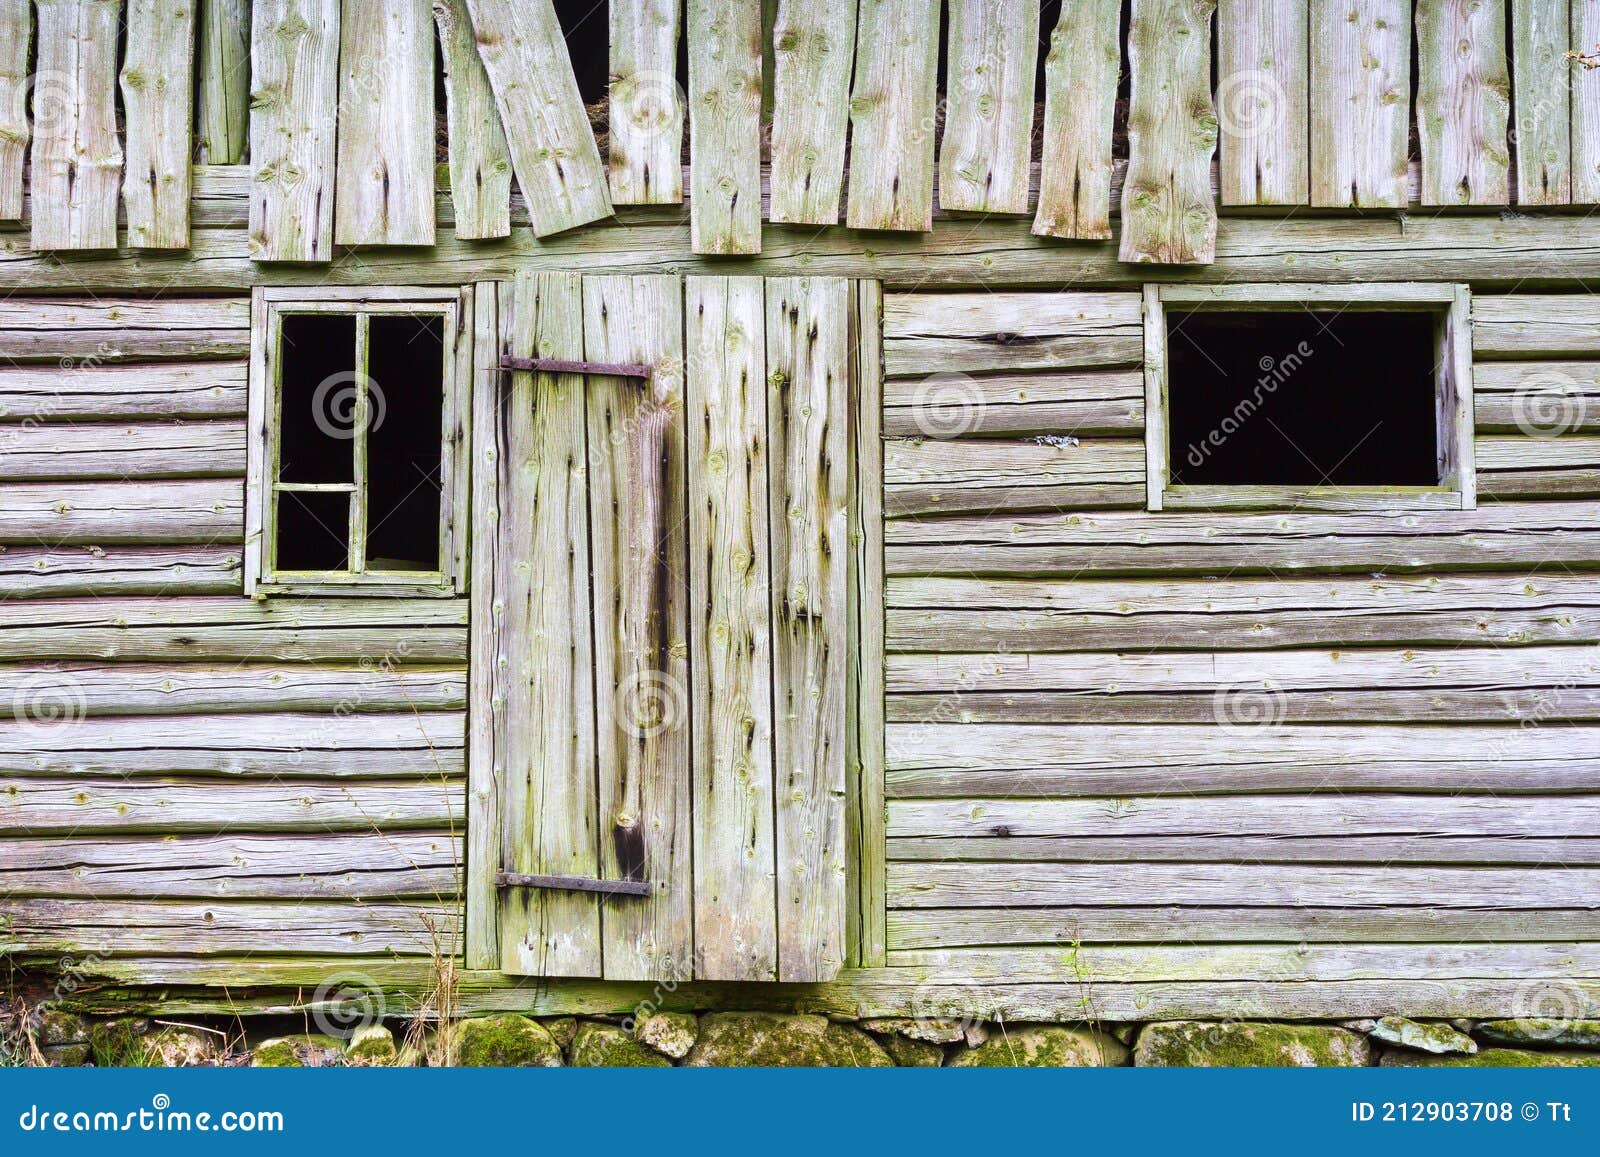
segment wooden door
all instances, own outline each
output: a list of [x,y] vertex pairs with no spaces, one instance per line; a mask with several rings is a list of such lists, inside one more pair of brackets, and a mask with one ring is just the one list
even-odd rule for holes
[[[475,420],[472,808],[469,836],[469,964],[524,975],[641,979],[820,980],[836,974],[844,952],[846,604],[851,286],[846,280],[537,274],[498,287],[497,318],[480,314],[480,328],[496,335],[494,360],[481,357]],[[579,363],[647,366],[648,379],[595,372],[499,372],[498,355]],[[648,896],[603,891],[619,881],[648,883]],[[528,877],[563,878],[564,886],[529,886]]]

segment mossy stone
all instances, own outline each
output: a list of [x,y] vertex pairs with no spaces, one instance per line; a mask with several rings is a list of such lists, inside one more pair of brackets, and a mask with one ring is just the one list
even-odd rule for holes
[[698,1040],[685,1059],[685,1065],[699,1067],[892,1067],[891,1058],[877,1042],[854,1025],[835,1023],[820,1015],[787,1015],[767,1013],[711,1013],[700,1019]]
[[1387,1050],[1378,1062],[1385,1067],[1484,1067],[1499,1068],[1550,1067],[1600,1067],[1600,1054],[1565,1051],[1546,1051],[1490,1047],[1479,1050],[1476,1054],[1467,1056],[1455,1055],[1445,1056],[1416,1053],[1399,1050]]
[[656,1012],[638,1019],[634,1027],[634,1035],[638,1040],[661,1054],[674,1059],[682,1059],[689,1053],[698,1038],[698,1019],[692,1013],[670,1012]]
[[343,1053],[343,1044],[334,1037],[322,1034],[297,1034],[262,1042],[253,1049],[251,1063],[252,1067],[333,1067],[340,1063]]
[[1251,1022],[1172,1021],[1147,1024],[1139,1035],[1134,1052],[1134,1063],[1139,1066],[1160,1067],[1357,1067],[1369,1064],[1371,1048],[1366,1038],[1343,1028],[1322,1025]]
[[65,1045],[45,1046],[40,1050],[47,1064],[53,1067],[81,1067],[90,1064],[93,1058],[90,1046],[85,1042]]
[[562,1065],[561,1050],[547,1029],[529,1018],[518,1014],[502,1014],[469,1019],[458,1026],[456,1044],[456,1063],[463,1067],[558,1067]]
[[983,1043],[957,1053],[949,1062],[949,1067],[1086,1067],[1119,1066],[1126,1064],[1129,1056],[1128,1048],[1109,1034],[1085,1028],[1056,1025],[1008,1025],[996,1027]]
[[89,1026],[88,1037],[95,1063],[99,1067],[138,1067],[145,1063],[144,1037],[150,1026],[148,1020],[141,1018],[115,1018]]
[[1486,1041],[1504,1044],[1560,1045],[1584,1048],[1600,1048],[1600,1020],[1518,1018],[1478,1022],[1474,1031]]
[[893,1034],[889,1034],[878,1038],[881,1045],[898,1067],[938,1067],[944,1065],[945,1051],[942,1045],[917,1040]]
[[1472,1038],[1446,1024],[1425,1024],[1397,1016],[1385,1016],[1378,1020],[1369,1034],[1374,1039],[1422,1052],[1439,1055],[1456,1054],[1470,1055],[1478,1052],[1478,1045]]
[[89,1026],[83,1017],[55,1009],[46,1009],[37,1013],[33,1025],[37,1042],[41,1047],[85,1044],[89,1039]]
[[541,1019],[538,1023],[542,1025],[561,1049],[565,1050],[570,1047],[575,1038],[578,1025],[577,1019],[571,1016]]
[[570,1064],[576,1067],[671,1067],[671,1061],[637,1040],[625,1030],[617,1026],[585,1021],[579,1025],[570,1052]]
[[909,1039],[928,1043],[945,1044],[960,1042],[965,1038],[963,1021],[953,1018],[877,1018],[861,1021],[861,1027],[874,1034],[892,1034]]
[[345,1047],[345,1056],[347,1060],[373,1065],[385,1065],[393,1063],[399,1053],[392,1031],[380,1023],[361,1026],[352,1034]]
[[142,1040],[146,1060],[149,1065],[161,1067],[200,1067],[214,1064],[219,1038],[211,1038],[201,1032],[179,1027],[164,1027]]

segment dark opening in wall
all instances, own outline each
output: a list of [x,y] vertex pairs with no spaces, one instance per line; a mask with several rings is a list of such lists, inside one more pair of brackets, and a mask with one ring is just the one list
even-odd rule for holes
[[1420,486],[1439,485],[1435,335],[1436,316],[1428,312],[1294,311],[1167,313],[1169,454],[1172,485]]
[[369,371],[375,402],[367,438],[368,472],[367,569],[432,571],[439,570],[444,336],[441,316],[374,315],[370,319]]
[[286,491],[279,494],[277,512],[277,549],[276,564],[279,570],[316,572],[348,569],[350,501],[349,493],[320,491]]
[[609,84],[609,12],[606,0],[555,0],[556,15],[563,31],[573,68],[584,103],[592,106],[607,95]]

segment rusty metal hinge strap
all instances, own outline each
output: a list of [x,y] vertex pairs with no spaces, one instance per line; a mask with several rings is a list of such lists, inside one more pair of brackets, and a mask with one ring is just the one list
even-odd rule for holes
[[650,365],[635,363],[605,363],[542,357],[526,358],[502,355],[499,360],[499,369],[504,371],[562,373],[611,376],[648,380],[653,376]]
[[515,873],[502,871],[497,874],[496,883],[498,888],[524,887],[556,890],[639,896],[648,896],[652,893],[649,881],[621,880],[608,880],[591,878]]

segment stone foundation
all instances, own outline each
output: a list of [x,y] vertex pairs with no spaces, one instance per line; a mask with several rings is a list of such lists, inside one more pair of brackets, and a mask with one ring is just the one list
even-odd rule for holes
[[[814,1015],[719,1011],[702,1013],[658,1012],[639,1018],[529,1017],[509,1013],[464,1019],[452,1026],[454,1064],[472,1067],[842,1066],[846,1067],[1325,1066],[1600,1067],[1600,1021],[1564,1020],[1414,1021],[1399,1017],[1336,1023],[1245,1021],[1172,1021],[1143,1024],[1006,1024],[948,1019],[843,1020]],[[447,1055],[438,1030],[379,1021],[339,1027],[335,1032],[258,1033],[250,1027],[181,1026],[132,1017],[97,1019],[53,1010],[10,1025],[5,1040],[10,1064],[308,1067],[439,1064]]]

